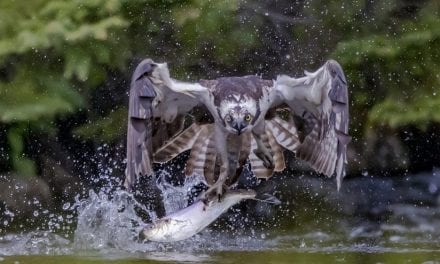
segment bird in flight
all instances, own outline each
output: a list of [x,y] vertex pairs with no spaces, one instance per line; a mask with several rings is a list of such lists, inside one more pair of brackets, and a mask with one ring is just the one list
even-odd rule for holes
[[338,189],[345,174],[345,166],[347,162],[346,147],[351,138],[348,134],[349,119],[347,83],[341,66],[335,60],[330,60],[314,72],[306,72],[303,77],[295,78],[284,75],[277,76],[275,80],[265,80],[258,76],[223,77],[212,80],[202,80],[193,83],[179,81],[171,78],[167,64],[145,59],[137,67],[132,77],[129,102],[129,114],[127,140],[127,165],[125,187],[131,190],[139,177],[153,174],[153,163],[163,163],[190,149],[190,154],[185,167],[185,175],[199,174],[205,177],[208,188],[204,194],[205,198],[221,197],[225,190],[236,182],[244,166],[249,162],[251,171],[258,178],[270,178],[275,171],[285,170],[284,149],[293,152],[297,158],[306,161],[315,171],[330,176],[336,175]]

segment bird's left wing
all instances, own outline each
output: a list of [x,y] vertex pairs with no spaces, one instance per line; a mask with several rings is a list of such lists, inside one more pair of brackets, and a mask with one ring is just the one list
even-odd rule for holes
[[187,83],[174,80],[170,78],[169,71],[166,63],[156,63],[149,59],[144,59],[137,67],[133,75],[130,88],[129,111],[127,138],[127,162],[126,177],[124,185],[127,189],[131,190],[139,176],[152,175],[153,171],[154,151],[160,148],[171,138],[183,130],[182,122],[186,114],[196,106],[204,103],[209,97],[209,93],[208,89],[197,83]]
[[301,143],[295,150],[297,157],[309,163],[313,169],[328,176],[336,174],[338,190],[345,173],[345,165],[347,162],[346,151],[346,147],[351,138],[348,135],[349,119],[348,96],[347,83],[341,66],[335,60],[329,60],[323,66],[313,73],[306,72],[304,77],[298,78],[292,78],[284,75],[278,76],[271,92],[273,100],[278,105],[283,103],[287,104],[293,113],[295,123]]

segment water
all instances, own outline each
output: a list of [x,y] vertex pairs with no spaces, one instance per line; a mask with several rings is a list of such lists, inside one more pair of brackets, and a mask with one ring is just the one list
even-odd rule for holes
[[[422,263],[429,264],[440,263],[440,210],[438,206],[422,206],[418,204],[401,202],[387,203],[387,216],[380,219],[366,215],[349,215],[326,210],[322,207],[313,207],[305,201],[295,201],[301,210],[291,204],[273,208],[272,218],[261,216],[260,221],[252,221],[259,217],[254,211],[270,208],[252,201],[247,201],[237,207],[207,229],[190,239],[174,243],[142,242],[137,235],[145,224],[135,211],[144,210],[153,220],[156,216],[134,200],[132,195],[121,190],[114,191],[110,194],[108,190],[96,193],[90,190],[88,197],[63,204],[64,214],[54,215],[47,220],[69,228],[62,228],[8,233],[0,237],[0,263],[192,263],[388,263]],[[167,201],[165,205],[168,213],[186,206],[188,202],[185,195],[192,186],[198,183],[199,179],[192,179],[182,186],[175,188],[162,180],[160,187]],[[316,196],[313,187],[309,186],[312,196]],[[67,224],[68,219],[73,219],[72,224]],[[429,188],[434,189],[430,183]]]

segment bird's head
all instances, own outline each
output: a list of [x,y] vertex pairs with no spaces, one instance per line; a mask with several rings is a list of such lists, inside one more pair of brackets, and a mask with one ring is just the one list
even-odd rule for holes
[[237,134],[239,135],[248,131],[252,129],[254,122],[253,122],[256,115],[257,109],[255,100],[242,98],[242,100],[232,101],[228,101],[222,102],[219,109],[220,115],[222,119],[225,126],[226,130],[233,134]]

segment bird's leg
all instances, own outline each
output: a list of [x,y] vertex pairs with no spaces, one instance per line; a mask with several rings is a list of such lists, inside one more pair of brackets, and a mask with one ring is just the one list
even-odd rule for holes
[[229,163],[227,147],[227,133],[223,132],[220,127],[216,126],[215,129],[215,136],[217,151],[220,155],[221,162],[220,173],[218,178],[216,182],[206,190],[202,198],[206,201],[216,198],[220,200],[223,194],[225,187],[224,185],[228,177],[229,169]]
[[264,140],[268,140],[265,130],[264,120],[263,120],[255,126],[252,131],[252,133],[256,141],[257,145],[257,149],[253,150],[256,156],[262,160],[265,167],[269,169],[273,169],[274,167],[273,156],[270,151],[266,146],[263,141]]

